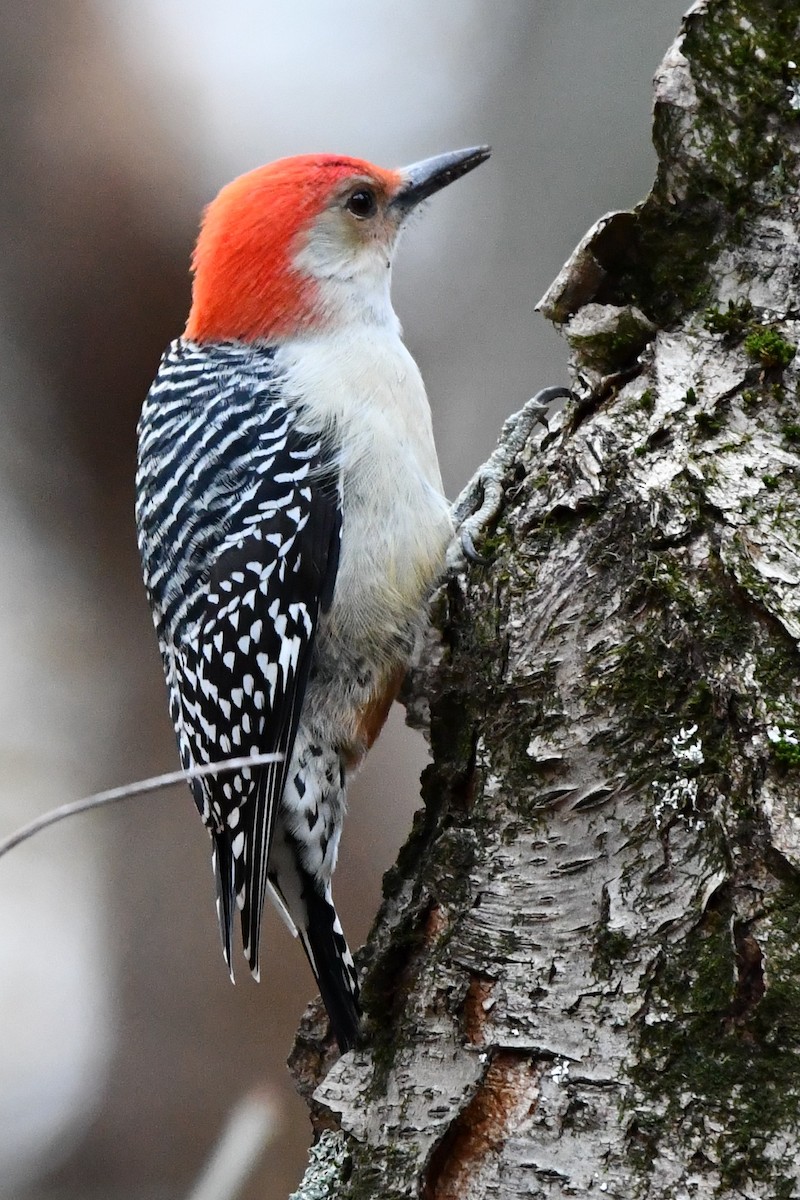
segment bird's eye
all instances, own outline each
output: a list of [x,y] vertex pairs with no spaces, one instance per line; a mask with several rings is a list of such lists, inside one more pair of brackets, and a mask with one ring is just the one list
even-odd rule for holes
[[374,192],[368,188],[360,188],[348,198],[345,206],[349,212],[359,219],[365,219],[374,216],[377,210],[377,200]]

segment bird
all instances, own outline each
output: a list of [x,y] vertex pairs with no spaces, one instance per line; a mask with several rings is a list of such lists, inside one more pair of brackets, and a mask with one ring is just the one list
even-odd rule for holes
[[488,159],[490,147],[477,145],[392,170],[336,154],[304,154],[262,165],[227,184],[205,210],[192,260],[192,300],[185,331],[165,351],[139,420],[136,483],[137,537],[181,761],[187,771],[236,756],[275,754],[275,761],[190,779],[193,798],[211,838],[222,952],[231,975],[235,916],[239,909],[244,956],[258,980],[262,915],[267,892],[304,947],[341,1053],[357,1044],[361,1018],[357,973],[333,901],[331,885],[345,812],[346,789],[387,718],[426,620],[426,600],[442,573],[454,529],[433,439],[430,409],[420,371],[405,345],[389,289],[399,235],[423,202]]

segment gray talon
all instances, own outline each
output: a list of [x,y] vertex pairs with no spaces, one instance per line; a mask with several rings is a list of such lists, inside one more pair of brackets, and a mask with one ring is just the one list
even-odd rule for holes
[[539,405],[546,409],[556,400],[562,398],[568,399],[572,397],[572,393],[569,389],[559,386],[552,386],[542,389],[536,393],[529,403],[530,406]]
[[465,556],[469,561],[477,565],[486,566],[489,560],[477,552],[470,530],[464,524],[459,531],[461,546]]
[[478,470],[454,503],[451,510],[458,536],[448,552],[448,562],[451,567],[456,566],[465,559],[479,565],[487,565],[487,560],[478,553],[475,546],[475,538],[483,536],[499,512],[503,497],[503,481],[512,463],[529,437],[534,424],[539,423],[547,426],[546,418],[551,404],[558,399],[572,397],[570,390],[558,385],[539,390],[519,412],[508,418],[504,424],[499,443],[489,460]]

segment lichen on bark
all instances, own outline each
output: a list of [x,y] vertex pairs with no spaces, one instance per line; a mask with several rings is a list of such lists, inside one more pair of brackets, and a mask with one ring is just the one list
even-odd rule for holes
[[366,1015],[364,1046],[330,1066],[321,1018],[308,1018],[293,1059],[320,1128],[336,1129],[340,1162],[325,1195],[342,1199],[565,1196],[770,1198],[800,1196],[800,493],[800,419],[795,348],[800,342],[798,192],[800,149],[800,15],[795,4],[768,0],[709,0],[693,5],[656,78],[655,139],[660,161],[654,191],[635,211],[605,216],[588,234],[540,304],[570,339],[576,400],[531,435],[506,472],[503,514],[481,550],[491,562],[454,571],[434,598],[432,634],[407,692],[410,718],[428,728],[433,759],[423,778],[424,810],[385,885],[384,903],[362,958]]

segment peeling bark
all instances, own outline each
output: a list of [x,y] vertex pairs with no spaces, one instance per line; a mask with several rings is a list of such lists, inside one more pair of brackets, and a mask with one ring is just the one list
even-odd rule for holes
[[779,0],[702,0],[691,9],[656,78],[655,139],[661,162],[652,195],[633,212],[607,215],[590,231],[540,304],[571,341],[577,400],[530,436],[507,470],[504,511],[482,550],[491,565],[453,572],[433,600],[434,627],[408,696],[409,718],[428,727],[434,761],[423,777],[424,810],[385,885],[385,901],[362,957],[367,1018],[364,1046],[330,1065],[320,1011],[308,1015],[292,1063],[325,1136],[297,1198],[469,1200],[485,1197],[791,1198],[800,1196],[800,653],[800,426],[795,348],[800,338],[798,205],[800,12]]

